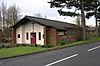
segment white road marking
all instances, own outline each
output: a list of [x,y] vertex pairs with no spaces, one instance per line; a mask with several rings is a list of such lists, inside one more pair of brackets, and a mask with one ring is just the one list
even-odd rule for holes
[[44,66],[50,66],[58,63],[71,58],[75,57],[79,54],[74,54],[74,55],[64,58],[59,60],[46,65]]
[[94,49],[100,48],[100,46],[99,46],[92,48],[87,51],[89,51],[96,50]]

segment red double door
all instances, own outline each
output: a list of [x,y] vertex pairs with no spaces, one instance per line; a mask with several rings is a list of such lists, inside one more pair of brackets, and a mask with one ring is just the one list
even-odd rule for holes
[[31,33],[31,44],[36,44],[36,33]]

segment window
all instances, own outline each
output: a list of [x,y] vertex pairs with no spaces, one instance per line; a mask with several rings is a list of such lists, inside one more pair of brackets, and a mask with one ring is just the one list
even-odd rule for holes
[[44,38],[44,33],[43,35],[43,40]]
[[18,34],[18,38],[20,38],[20,34]]
[[26,38],[28,41],[28,31],[26,34]]
[[58,32],[58,35],[64,35],[64,32]]
[[41,32],[39,32],[39,40],[41,40]]

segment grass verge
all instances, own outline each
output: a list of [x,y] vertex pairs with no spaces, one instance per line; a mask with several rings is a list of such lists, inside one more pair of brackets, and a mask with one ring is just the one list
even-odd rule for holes
[[88,39],[90,40],[79,41],[67,44],[61,46],[57,46],[60,48],[73,46],[86,44],[90,44],[97,41],[100,41],[100,37],[96,37],[92,38]]
[[92,38],[88,40],[84,41],[80,41],[67,44],[60,46],[58,46],[50,48],[37,47],[23,46],[10,48],[6,48],[0,49],[0,58],[5,58],[9,57],[18,56],[22,55],[29,54],[37,52],[46,51],[57,49],[67,47],[78,45],[85,44],[89,44],[100,40],[100,37],[94,37],[96,38]]
[[0,49],[0,58],[10,57],[15,56],[21,55],[28,54],[36,52],[39,52],[47,50],[47,48],[37,47],[24,46],[20,46],[20,47],[6,48]]

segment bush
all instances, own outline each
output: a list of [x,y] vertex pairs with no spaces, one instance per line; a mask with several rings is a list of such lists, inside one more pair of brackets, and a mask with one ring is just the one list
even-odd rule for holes
[[0,48],[3,48],[3,46],[1,42],[0,44]]
[[5,48],[10,48],[11,46],[11,44],[9,43],[4,43],[3,46]]
[[63,38],[60,43],[60,45],[64,45],[68,43],[69,43],[66,38]]
[[16,47],[16,44],[12,44],[11,42],[10,46],[12,47]]
[[3,38],[2,43],[6,43],[11,42],[11,40],[5,39],[4,40]]
[[46,48],[50,48],[54,46],[50,44],[46,44],[48,45],[44,46]]
[[[34,47],[38,47],[40,45],[34,44],[30,44],[29,46]],[[29,45],[25,45],[27,46]]]

